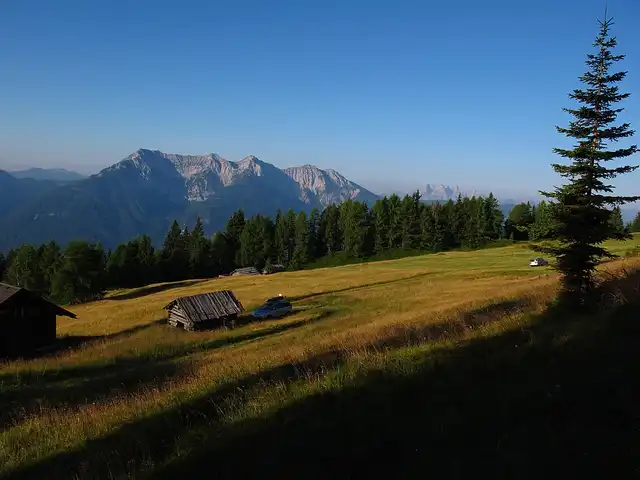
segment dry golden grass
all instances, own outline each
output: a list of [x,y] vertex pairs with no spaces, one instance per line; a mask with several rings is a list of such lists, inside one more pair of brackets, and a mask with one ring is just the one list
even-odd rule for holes
[[[227,396],[220,422],[231,422],[286,403],[296,396],[286,392],[287,377],[277,370],[292,365],[306,363],[308,372],[330,368],[337,358],[351,357],[361,364],[381,349],[430,341],[435,346],[471,335],[490,335],[497,319],[504,330],[526,314],[540,311],[555,292],[557,277],[551,270],[528,268],[527,262],[534,254],[526,249],[516,246],[472,252],[454,252],[406,259],[260,277],[238,277],[150,286],[130,291],[112,292],[106,300],[72,307],[79,319],[59,319],[58,334],[69,339],[87,337],[79,347],[45,358],[8,362],[0,366],[0,385],[4,411],[0,416],[0,472],[35,463],[106,436],[127,424],[187,404],[207,394],[238,383],[245,384],[266,379],[276,382],[269,402],[247,399],[241,394]],[[281,293],[294,300],[295,313],[285,319],[250,323],[230,331],[185,332],[165,325],[162,307],[176,297],[221,289],[232,289],[249,311],[268,297]],[[632,259],[606,264],[609,271],[639,262]],[[609,245],[619,252],[628,249],[630,243]],[[158,462],[152,458],[137,462]]]

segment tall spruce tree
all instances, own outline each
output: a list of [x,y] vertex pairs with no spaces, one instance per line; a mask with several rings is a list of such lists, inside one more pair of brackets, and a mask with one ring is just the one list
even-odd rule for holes
[[607,169],[605,162],[629,157],[639,150],[636,145],[611,150],[607,149],[607,144],[633,136],[629,123],[614,125],[617,116],[623,109],[612,106],[628,97],[629,93],[620,93],[617,85],[627,75],[624,71],[611,73],[610,68],[614,63],[623,59],[625,55],[614,55],[613,50],[617,43],[609,32],[613,21],[605,15],[605,20],[600,22],[600,30],[594,45],[597,51],[587,56],[588,71],[579,78],[587,86],[583,89],[576,89],[568,96],[582,105],[575,109],[563,109],[574,117],[567,128],[556,127],[558,132],[578,140],[572,149],[555,148],[554,152],[572,162],[568,165],[552,164],[555,171],[564,177],[570,179],[569,183],[550,192],[539,192],[556,200],[553,204],[554,216],[553,235],[561,244],[556,247],[536,247],[537,251],[550,254],[557,258],[557,268],[563,275],[563,294],[573,304],[582,305],[587,304],[594,286],[594,270],[601,259],[616,257],[599,244],[610,238],[624,239],[628,234],[617,232],[609,221],[612,211],[610,207],[634,201],[640,197],[613,196],[613,187],[604,181],[635,170],[637,166],[622,166]]

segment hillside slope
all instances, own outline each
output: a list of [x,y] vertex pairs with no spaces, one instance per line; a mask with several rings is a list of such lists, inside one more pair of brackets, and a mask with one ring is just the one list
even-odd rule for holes
[[[418,474],[537,478],[544,472],[605,474],[615,460],[617,472],[632,473],[635,466],[638,380],[637,362],[632,361],[638,327],[621,304],[606,310],[609,322],[571,321],[564,311],[559,318],[544,305],[555,292],[555,274],[545,269],[531,269],[525,265],[532,252],[519,246],[472,252],[455,252],[322,270],[164,284],[113,293],[102,301],[71,308],[80,318],[58,322],[63,344],[81,346],[50,358],[10,362],[0,366],[4,409],[0,416],[0,472],[26,476],[68,478],[75,475],[174,478],[177,474],[198,477],[210,471],[213,457],[217,476],[292,477],[304,471],[315,477],[385,474],[407,478]],[[166,326],[161,307],[177,296],[230,288],[249,310],[274,293],[284,293],[294,300],[295,314],[280,320],[249,323],[227,331],[187,332]],[[250,462],[237,462],[248,442],[261,444]],[[614,288],[632,292],[640,280],[634,273]],[[631,247],[630,242],[609,244],[619,253]],[[625,261],[627,272],[640,267],[640,260]],[[614,273],[621,262],[603,267]]]

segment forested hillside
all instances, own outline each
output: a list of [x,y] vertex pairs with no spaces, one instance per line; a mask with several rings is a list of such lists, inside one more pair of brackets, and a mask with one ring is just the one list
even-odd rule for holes
[[226,228],[210,238],[205,235],[202,222],[198,219],[194,226],[181,226],[175,221],[167,233],[161,246],[155,249],[149,236],[143,235],[119,246],[112,251],[105,251],[101,244],[75,241],[63,247],[52,241],[40,246],[26,245],[10,251],[0,264],[6,281],[46,294],[58,302],[84,301],[95,298],[108,287],[131,287],[155,282],[218,276],[241,266],[254,266],[260,270],[269,264],[281,264],[290,269],[300,269],[321,258],[340,256],[339,261],[357,260],[383,254],[391,250],[436,252],[460,247],[477,248],[493,240],[510,236],[510,226],[505,224],[497,201],[491,194],[486,198],[460,198],[455,202],[424,204],[418,192],[404,198],[394,195],[378,200],[370,210],[366,203],[350,200],[337,205],[330,205],[322,211],[315,209],[308,215],[303,211],[278,212],[275,219],[259,215],[246,219],[243,210],[236,211],[227,222]]

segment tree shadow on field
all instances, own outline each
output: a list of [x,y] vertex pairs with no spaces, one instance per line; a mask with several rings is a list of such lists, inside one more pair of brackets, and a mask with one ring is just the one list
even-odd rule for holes
[[[178,350],[185,354],[189,354],[198,351],[210,350],[220,348],[225,346],[257,340],[282,333],[327,319],[335,314],[337,310],[331,309],[323,309],[316,315],[307,319],[301,319],[285,323],[276,323],[254,331],[250,331],[225,337],[212,339],[187,345],[184,349]],[[242,323],[236,324],[238,328],[257,323],[263,323],[263,321],[259,321],[247,319],[243,319]],[[296,310],[293,315],[302,312]],[[274,323],[280,320],[270,320]]]
[[200,279],[196,280],[188,280],[162,284],[152,285],[133,289],[132,291],[107,297],[105,300],[126,300],[144,297],[152,294],[174,289],[183,287],[192,286],[208,281],[208,279]]
[[[401,351],[414,369],[408,373],[374,370],[345,383],[342,389],[331,388],[289,404],[258,418],[225,425],[219,416],[225,406],[237,405],[255,391],[277,382],[305,383],[308,375],[321,373],[343,362],[339,352],[310,359],[303,364],[282,366],[235,382],[174,409],[121,426],[117,431],[86,443],[83,448],[43,459],[17,473],[35,478],[52,475],[59,478],[82,477],[138,476],[142,472],[154,478],[321,478],[423,478],[431,475],[447,478],[537,478],[552,477],[628,478],[639,474],[640,429],[640,363],[637,359],[636,339],[640,337],[639,298],[581,319],[566,313],[562,305],[551,308],[528,326],[495,336],[463,341],[455,348],[442,348],[423,354]],[[635,272],[627,281],[640,285],[640,272]],[[176,455],[176,438],[186,442]],[[521,306],[503,305],[497,308],[515,308]]]
[[282,333],[329,318],[335,311],[327,309],[320,312],[312,318],[274,325],[262,329],[233,336],[196,342],[179,347],[173,347],[166,353],[156,353],[153,357],[139,356],[116,357],[109,365],[86,365],[42,372],[22,372],[18,375],[14,374],[0,374],[0,403],[3,407],[0,411],[0,428],[20,422],[30,415],[45,408],[78,405],[103,401],[118,394],[140,391],[150,387],[160,387],[165,383],[190,371],[191,364],[187,356],[264,338]]
[[425,272],[417,274],[394,279],[368,283],[336,289],[335,289],[289,297],[290,301],[299,301],[312,299],[328,295],[347,292],[356,291],[372,287],[388,285],[401,282],[420,278],[434,274],[434,272]]
[[55,356],[67,351],[70,351],[89,346],[94,343],[109,340],[115,340],[127,337],[161,324],[166,323],[166,319],[158,319],[148,323],[134,326],[114,333],[102,335],[65,335],[59,336],[50,344],[29,353],[22,353],[19,355],[0,357],[1,360],[14,360],[18,359],[27,360],[31,360],[37,358]]
[[83,405],[103,401],[118,394],[131,393],[147,388],[161,385],[171,379],[182,375],[189,367],[188,362],[180,362],[168,357],[152,359],[141,357],[115,358],[111,364],[81,366],[42,373],[13,375],[7,374],[0,375],[0,403],[3,407],[0,411],[0,428],[19,423],[29,416],[42,410],[54,407]]

